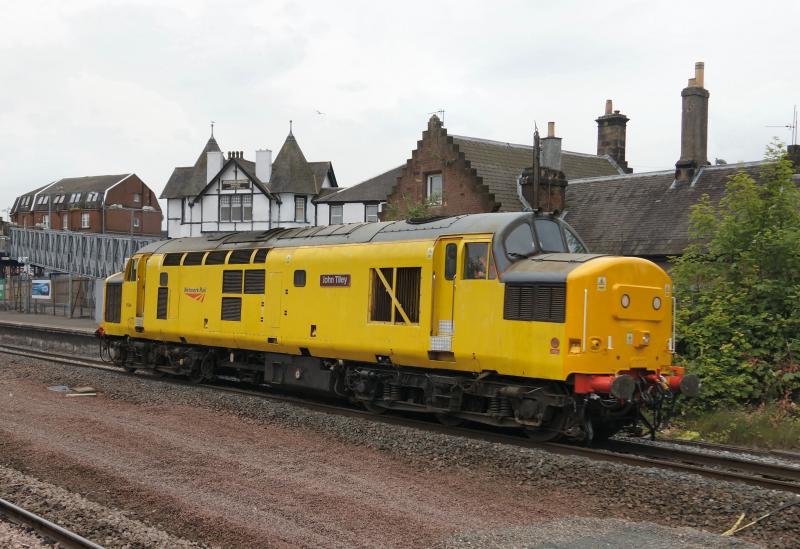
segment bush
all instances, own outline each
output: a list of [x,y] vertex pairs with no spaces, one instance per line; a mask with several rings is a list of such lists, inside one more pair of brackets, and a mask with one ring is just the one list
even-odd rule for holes
[[703,380],[703,390],[695,405],[706,407],[735,404],[760,403],[783,398],[800,391],[800,209],[800,194],[792,178],[792,166],[781,143],[768,147],[767,160],[758,184],[744,172],[731,177],[718,208],[714,208],[706,194],[692,209],[690,221],[691,244],[680,258],[676,258],[672,273],[679,304],[677,316],[680,355],[678,359]]

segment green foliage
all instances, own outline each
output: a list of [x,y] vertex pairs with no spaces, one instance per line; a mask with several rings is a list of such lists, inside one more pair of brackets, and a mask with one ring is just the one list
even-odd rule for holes
[[678,421],[676,425],[663,434],[668,437],[683,440],[699,440],[752,447],[794,449],[800,448],[800,406],[785,401],[754,407],[724,408],[708,411],[692,411]]
[[429,217],[431,208],[440,204],[436,196],[427,198],[420,202],[410,200],[404,193],[401,198],[402,202],[398,204],[394,203],[387,204],[385,210],[385,220],[392,220],[422,218]]
[[744,172],[731,177],[719,206],[715,209],[706,194],[692,209],[690,221],[690,237],[692,242],[681,257],[676,259],[672,274],[679,303],[677,315],[681,360],[703,379],[702,397],[696,403],[702,406],[713,407],[738,403],[759,403],[800,393],[800,193],[792,179],[792,164],[787,160],[783,144],[773,143],[767,150],[767,160],[758,184]]

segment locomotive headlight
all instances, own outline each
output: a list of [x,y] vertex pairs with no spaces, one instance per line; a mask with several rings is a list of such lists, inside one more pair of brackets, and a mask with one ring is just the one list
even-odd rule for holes
[[655,310],[660,310],[661,306],[661,298],[657,296],[653,298],[652,305]]
[[623,308],[628,308],[630,304],[630,296],[627,294],[623,294],[621,298],[621,304]]

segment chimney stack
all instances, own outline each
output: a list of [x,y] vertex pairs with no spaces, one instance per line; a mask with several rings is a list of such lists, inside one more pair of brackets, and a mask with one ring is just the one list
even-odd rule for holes
[[561,170],[561,138],[555,136],[555,122],[548,122],[548,132],[547,137],[541,139],[541,167],[559,171]]
[[220,151],[209,151],[207,154],[207,184],[221,171],[224,161],[224,154]]
[[691,181],[699,168],[709,164],[707,157],[708,109],[709,92],[704,88],[704,62],[696,62],[695,67],[695,77],[688,80],[688,86],[682,90],[681,156],[676,165],[675,178],[678,183]]
[[629,118],[623,114],[621,114],[619,110],[613,111],[613,104],[611,99],[606,99],[605,114],[596,119],[598,126],[597,151],[598,156],[608,155],[622,168],[625,173],[632,173],[632,169],[628,167],[625,157],[626,149],[626,128]]
[[271,168],[272,170],[271,159],[272,151],[268,149],[260,149],[256,151],[256,157],[255,174],[258,179],[265,184],[268,183],[271,176]]

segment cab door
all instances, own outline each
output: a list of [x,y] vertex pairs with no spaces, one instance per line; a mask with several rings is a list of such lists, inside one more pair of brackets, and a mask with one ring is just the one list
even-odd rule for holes
[[146,300],[146,293],[147,263],[151,254],[146,254],[138,257],[138,264],[136,268],[136,300],[134,326],[135,331],[140,332],[144,331],[144,319]]
[[432,313],[430,351],[441,353],[452,353],[452,339],[455,331],[454,320],[454,308],[456,296],[456,283],[458,267],[458,261],[461,238],[442,238],[436,242],[434,254]]

